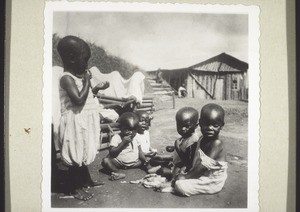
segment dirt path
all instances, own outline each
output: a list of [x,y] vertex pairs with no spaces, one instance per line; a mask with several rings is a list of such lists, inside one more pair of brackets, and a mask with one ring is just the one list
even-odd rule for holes
[[[129,181],[142,178],[146,172],[137,169],[133,170],[125,170],[127,177],[123,180],[113,182],[108,180],[108,176],[98,171],[103,168],[100,165],[102,158],[106,156],[107,151],[101,151],[94,162],[89,168],[93,178],[105,181],[106,184],[102,187],[89,189],[96,195],[91,201],[84,202],[73,199],[61,199],[59,190],[51,195],[52,207],[67,207],[76,208],[80,207],[105,208],[203,208],[245,208],[247,205],[247,149],[248,108],[247,103],[231,101],[218,101],[217,103],[223,106],[226,112],[226,124],[220,135],[226,146],[228,166],[228,178],[222,191],[214,195],[200,195],[187,198],[178,196],[168,193],[159,193],[152,190],[144,188],[142,185],[130,184]],[[176,108],[172,110],[172,102],[166,100],[161,102],[159,100],[155,103],[157,110],[153,115],[154,117],[150,131],[152,147],[159,149],[159,153],[166,153],[164,148],[168,145],[173,145],[174,141],[178,136],[176,129],[174,118],[177,110],[182,107],[188,105],[200,110],[201,107],[209,101],[193,99],[176,99]],[[65,176],[64,168],[60,167],[60,182],[62,182]]]

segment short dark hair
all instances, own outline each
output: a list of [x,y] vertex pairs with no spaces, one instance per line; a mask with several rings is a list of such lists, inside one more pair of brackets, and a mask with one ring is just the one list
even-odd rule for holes
[[191,124],[197,125],[198,120],[199,116],[199,114],[197,110],[195,108],[191,107],[185,107],[181,108],[181,109],[177,111],[176,116],[176,121],[177,121],[181,119],[191,119],[189,120],[193,123]]
[[[58,52],[64,64],[66,61],[67,60],[69,55],[71,54],[75,54],[77,55],[81,53],[82,51],[82,49],[84,49],[89,52],[90,55],[91,53],[90,48],[86,42],[80,38],[75,36],[70,35],[66,36],[59,41],[57,47]],[[79,45],[81,46],[78,46]]]
[[224,122],[225,116],[225,110],[219,105],[214,103],[210,103],[208,104],[207,104],[202,107],[200,116],[199,123],[203,123],[204,122],[203,118],[207,113],[211,113],[213,111],[217,111],[218,113],[218,121],[222,126],[226,123]]
[[122,114],[119,118],[120,127],[123,128],[125,126],[133,129],[137,129],[138,125],[139,119],[138,115],[132,112],[126,112]]

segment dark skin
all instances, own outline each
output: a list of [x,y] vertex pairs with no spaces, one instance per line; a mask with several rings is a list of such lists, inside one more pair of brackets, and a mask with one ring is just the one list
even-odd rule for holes
[[[184,107],[177,112],[176,117],[177,131],[182,137],[183,138],[187,138],[191,136],[195,131],[196,126],[197,128],[198,118],[198,111],[193,108],[189,107]],[[181,158],[182,162],[178,164],[175,164],[172,174],[174,180],[175,178],[181,170],[183,168],[187,166],[187,162],[193,159],[187,157],[191,156],[191,150],[189,146],[184,153],[180,147],[180,139],[179,139],[175,141],[175,149],[180,158]]]
[[[137,131],[140,134],[144,134],[145,130],[148,130],[149,128],[149,123],[150,119],[149,114],[145,111],[140,111],[136,112],[137,116],[138,114],[139,120]],[[139,145],[140,156],[139,154],[140,159],[143,163],[145,165],[145,169],[150,170],[148,169],[152,168],[149,162],[151,161],[145,157],[147,156],[150,157],[155,156],[156,152],[152,151],[151,147],[149,153],[145,153],[141,154],[142,150],[140,146]]]
[[[217,161],[225,161],[225,154],[223,150],[224,149],[222,141],[218,137],[219,133],[222,128],[224,124],[224,116],[225,112],[219,105],[213,104],[208,104],[203,107],[201,113],[200,119],[199,121],[201,130],[203,137],[198,143],[197,149],[201,148],[204,153],[211,158]],[[203,175],[207,170],[207,168],[201,164],[200,152],[196,151],[195,156],[191,170],[186,173],[188,174],[181,174],[177,175],[174,181],[184,179],[196,179]]]
[[75,39],[69,38],[71,39],[66,39],[61,41],[63,46],[70,49],[73,49],[73,51],[62,51],[64,55],[61,55],[64,65],[64,72],[68,72],[78,77],[78,78],[82,78],[83,86],[82,90],[80,92],[78,89],[73,78],[70,76],[66,75],[61,78],[60,83],[61,87],[65,90],[73,103],[80,106],[84,105],[88,95],[90,86],[90,74],[86,71],[88,63],[90,56],[90,50],[83,40]]
[[[64,67],[64,72],[68,72],[77,77],[82,79],[83,87],[81,91],[79,91],[75,83],[74,79],[70,76],[66,75],[61,78],[60,83],[61,87],[65,90],[73,103],[79,106],[83,106],[86,100],[89,93],[90,85],[90,75],[87,70],[87,67],[90,56],[90,50],[88,45],[84,41],[77,37],[71,36],[65,36],[58,44],[58,51],[62,59]],[[78,167],[70,167],[70,182],[73,184],[71,190],[71,194],[77,199],[85,201],[91,199],[93,195],[84,190],[83,187],[91,187],[105,184],[102,182],[96,182],[92,180],[88,171],[87,167],[83,165],[84,166]]]
[[137,132],[140,134],[144,134],[145,130],[147,130],[149,121],[149,114],[147,112],[143,111],[138,111],[137,114],[139,116],[139,120]]
[[[121,126],[120,131],[121,129],[120,137],[121,135],[122,142],[116,147],[110,146],[109,151],[110,157],[105,157],[102,163],[103,167],[107,169],[113,173],[118,173],[120,168],[123,168],[116,162],[111,158],[113,158],[117,157],[128,145],[132,145],[133,138],[134,138],[137,132],[138,122],[138,118],[135,113],[133,113],[129,112],[125,113],[121,116],[119,121]],[[134,165],[129,168],[136,168],[141,166],[146,160],[145,156],[142,151],[140,146],[138,146],[139,152],[139,161]]]
[[103,82],[102,82],[98,84],[94,87],[92,88],[92,92],[95,94],[97,94],[99,90],[103,90],[107,89],[110,85],[111,84],[107,81]]

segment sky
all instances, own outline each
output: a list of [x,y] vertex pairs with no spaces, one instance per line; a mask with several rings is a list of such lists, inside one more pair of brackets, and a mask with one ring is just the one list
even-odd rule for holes
[[243,61],[248,62],[248,15],[242,14],[187,13],[131,12],[54,12],[53,19],[53,33],[57,33],[61,37],[68,35],[74,35],[82,38],[104,48],[108,53],[122,58],[135,65],[145,70],[170,69],[174,69],[188,67],[225,52]]

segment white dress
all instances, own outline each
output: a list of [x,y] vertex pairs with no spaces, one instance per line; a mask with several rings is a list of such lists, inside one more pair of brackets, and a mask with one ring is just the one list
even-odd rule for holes
[[[61,115],[58,135],[61,148],[61,154],[63,162],[68,165],[76,165],[78,166],[87,165],[94,161],[97,153],[97,146],[99,146],[100,130],[100,119],[98,110],[99,110],[97,103],[94,98],[93,94],[90,87],[88,96],[84,105],[80,106],[73,103],[65,90],[59,86],[59,94],[61,105]],[[78,78],[70,73],[64,72],[61,77],[67,75],[71,76],[74,80],[77,87],[80,92],[83,87],[82,79]]]
[[214,194],[222,190],[223,187],[227,178],[227,170],[228,166],[226,161],[217,161],[211,158],[204,153],[199,147],[198,151],[201,160],[201,164],[207,168],[206,172],[201,176],[197,179],[187,179],[179,180],[175,182],[175,190],[176,192],[185,196],[190,196],[200,194]]

